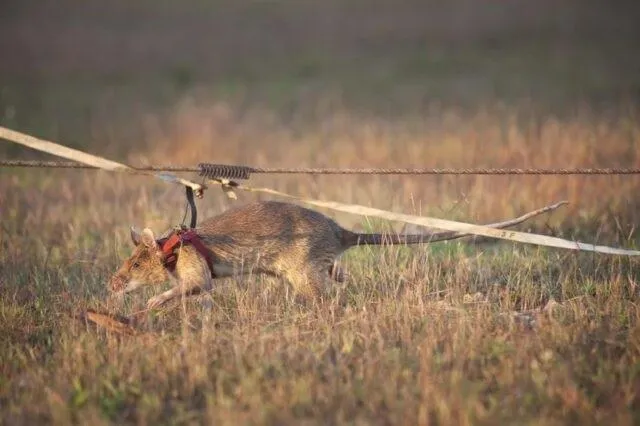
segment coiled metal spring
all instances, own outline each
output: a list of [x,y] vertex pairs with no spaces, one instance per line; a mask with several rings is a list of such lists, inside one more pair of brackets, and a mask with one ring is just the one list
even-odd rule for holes
[[205,163],[198,163],[199,175],[211,179],[241,179],[246,180],[250,178],[250,174],[256,170],[247,166],[228,165]]

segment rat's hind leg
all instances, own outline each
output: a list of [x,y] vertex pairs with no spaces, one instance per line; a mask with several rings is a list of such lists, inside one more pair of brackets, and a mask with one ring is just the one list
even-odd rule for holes
[[328,278],[325,271],[313,265],[309,265],[301,270],[290,269],[283,273],[283,276],[293,288],[295,294],[302,296],[307,301],[320,301],[323,297],[328,284]]
[[339,283],[344,283],[349,276],[347,272],[340,266],[338,260],[335,260],[329,267],[329,274],[330,278]]

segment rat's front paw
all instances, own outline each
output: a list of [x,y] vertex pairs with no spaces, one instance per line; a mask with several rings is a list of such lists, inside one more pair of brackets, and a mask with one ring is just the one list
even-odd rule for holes
[[152,297],[148,300],[147,304],[147,308],[150,310],[156,309],[162,305],[166,302],[165,298],[161,295],[160,295]]

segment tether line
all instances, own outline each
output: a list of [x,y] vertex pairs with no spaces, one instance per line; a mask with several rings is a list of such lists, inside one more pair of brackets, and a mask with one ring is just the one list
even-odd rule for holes
[[[313,174],[336,175],[473,175],[629,175],[640,174],[640,168],[318,168],[296,167],[248,167],[251,173],[260,174]],[[86,164],[70,161],[9,160],[0,160],[0,167],[7,168],[51,168],[74,169],[92,169],[96,170],[101,168]],[[152,165],[139,167],[127,166],[133,170],[151,172],[200,172],[203,168],[199,165],[193,166],[171,165]],[[230,168],[243,166],[228,165]]]

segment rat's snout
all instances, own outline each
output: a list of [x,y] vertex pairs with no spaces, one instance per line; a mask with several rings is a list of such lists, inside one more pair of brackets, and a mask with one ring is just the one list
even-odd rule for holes
[[123,295],[137,290],[145,285],[145,283],[143,280],[135,279],[129,275],[125,275],[121,273],[115,273],[111,278],[108,285],[109,289],[111,293],[119,295]]
[[118,275],[113,275],[109,281],[109,290],[110,290],[115,293],[124,290],[125,286],[127,285],[122,277]]
[[126,288],[128,280],[120,274],[114,274],[111,278],[108,285],[110,291],[113,292],[122,292]]

